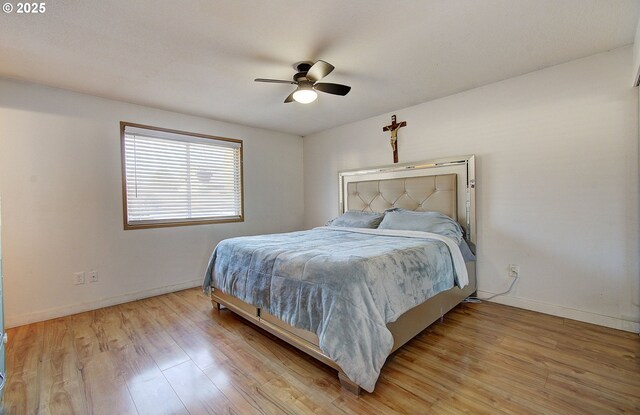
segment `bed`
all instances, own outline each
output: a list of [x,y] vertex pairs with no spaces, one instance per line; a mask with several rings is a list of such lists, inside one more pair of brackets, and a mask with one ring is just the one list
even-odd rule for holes
[[[368,229],[334,226],[320,227],[313,230],[280,234],[233,238],[220,242],[211,256],[203,287],[210,291],[213,304],[219,309],[226,308],[337,370],[342,387],[357,395],[362,389],[372,391],[382,366],[389,355],[477,290],[474,257],[476,238],[475,207],[475,156],[465,156],[448,159],[339,172],[339,212],[381,212],[397,210],[412,212],[438,212],[452,218],[462,230],[463,242],[439,234],[389,229]],[[470,252],[464,256],[463,247]]]

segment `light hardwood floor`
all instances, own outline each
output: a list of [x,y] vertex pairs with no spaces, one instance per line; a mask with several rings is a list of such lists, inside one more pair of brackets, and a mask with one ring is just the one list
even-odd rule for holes
[[4,398],[4,414],[303,414],[307,413],[330,414],[581,414],[640,413],[640,336],[490,303],[460,305],[389,358],[374,393],[355,397],[340,390],[336,372],[224,310],[214,311],[208,299],[197,288],[9,330],[7,357],[8,381]]

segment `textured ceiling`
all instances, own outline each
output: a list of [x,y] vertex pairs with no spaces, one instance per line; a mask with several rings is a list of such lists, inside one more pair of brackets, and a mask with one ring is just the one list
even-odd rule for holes
[[[639,0],[405,0],[401,1],[359,0],[287,1],[279,0],[177,1],[139,0],[58,0],[46,2],[47,10],[41,15],[0,14],[0,76],[30,81],[90,94],[237,123],[303,135],[366,118],[632,43],[640,9]],[[293,86],[253,83],[255,77],[290,79],[294,72],[292,65],[295,61],[322,59],[334,64],[337,69],[324,80],[353,86],[346,98],[322,94],[316,102],[308,105],[283,103]]]

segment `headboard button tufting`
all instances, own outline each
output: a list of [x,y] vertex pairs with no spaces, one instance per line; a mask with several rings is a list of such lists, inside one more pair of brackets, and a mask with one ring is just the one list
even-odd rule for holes
[[345,204],[347,211],[350,205],[366,211],[380,212],[393,207],[401,207],[409,210],[432,211],[437,211],[457,219],[456,174],[448,174],[444,175],[432,175],[395,179],[369,180],[357,182],[349,182],[348,187],[348,199]]

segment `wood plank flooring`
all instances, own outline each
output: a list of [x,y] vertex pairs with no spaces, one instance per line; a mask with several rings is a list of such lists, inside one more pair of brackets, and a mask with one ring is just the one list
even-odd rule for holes
[[210,301],[197,288],[8,330],[7,371],[9,375],[3,401],[5,414],[374,414],[601,414],[640,414],[640,339],[637,335],[490,303],[460,305],[391,356],[384,367],[374,393],[356,397],[340,390],[336,372],[226,311],[213,310]]

